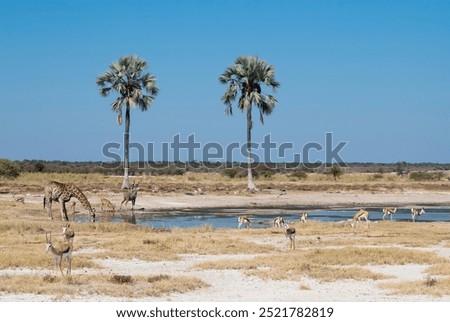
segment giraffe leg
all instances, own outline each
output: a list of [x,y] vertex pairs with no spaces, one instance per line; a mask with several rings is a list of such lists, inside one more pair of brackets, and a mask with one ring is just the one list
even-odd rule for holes
[[44,206],[47,212],[49,219],[53,219],[51,207],[52,207],[52,198],[47,196],[45,196],[44,199]]
[[64,201],[64,200],[60,198],[60,204],[62,220],[64,221],[68,221],[68,217],[67,212],[65,205],[66,201]]

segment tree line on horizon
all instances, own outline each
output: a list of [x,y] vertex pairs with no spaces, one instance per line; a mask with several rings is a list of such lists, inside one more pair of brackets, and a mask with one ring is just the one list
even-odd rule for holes
[[[0,177],[15,179],[22,173],[66,173],[114,175],[123,175],[123,167],[121,163],[112,163],[107,166],[102,161],[93,161],[29,160],[13,161],[5,159],[0,159]],[[136,162],[129,162],[131,176],[146,175],[154,176],[163,175],[183,175],[190,172],[194,173],[219,173],[231,178],[241,178],[246,176],[247,166],[246,162],[220,163],[207,163],[195,161],[187,162],[170,162],[166,163],[156,162]],[[419,181],[423,180],[427,181],[439,179],[432,173],[437,173],[450,170],[450,163],[409,163],[405,162],[389,163],[355,162],[346,164],[345,173],[371,173],[376,174],[395,173],[400,176],[407,175]],[[315,173],[328,173],[332,166],[326,167],[318,167],[314,164],[309,165],[289,163],[252,164],[252,176],[259,178],[268,178],[275,174],[283,174],[292,175],[299,179],[305,179],[308,174]]]

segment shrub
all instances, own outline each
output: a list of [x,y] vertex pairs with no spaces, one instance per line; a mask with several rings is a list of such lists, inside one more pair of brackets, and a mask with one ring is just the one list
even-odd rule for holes
[[221,174],[226,177],[231,178],[235,178],[237,175],[239,171],[237,169],[233,168],[231,168],[223,170]]
[[[248,176],[248,169],[242,169],[237,175],[238,178],[247,178]],[[253,180],[254,179],[258,179],[259,177],[259,172],[255,169],[251,169],[252,173]]]
[[381,173],[377,173],[373,175],[372,178],[374,180],[384,179],[383,178],[383,174]]
[[419,172],[414,172],[410,173],[409,178],[414,181],[438,181],[442,179],[444,175],[442,172],[431,172],[417,171]]
[[301,180],[303,180],[307,178],[307,173],[303,170],[297,170],[293,171],[290,175],[289,173],[289,177],[295,178]]
[[261,178],[270,179],[273,177],[274,173],[272,170],[261,170],[263,171],[259,171],[259,175]]
[[9,160],[5,159],[0,159],[0,177],[5,177],[11,179],[17,178],[20,174],[20,166],[13,162]]
[[337,165],[333,165],[330,169],[329,167],[328,173],[331,175],[333,175],[335,182],[339,176],[340,177],[343,173],[343,171],[341,167]]

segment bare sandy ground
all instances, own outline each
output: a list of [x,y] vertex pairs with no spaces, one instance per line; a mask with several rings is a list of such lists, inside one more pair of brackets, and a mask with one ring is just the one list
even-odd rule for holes
[[[176,194],[157,195],[149,193],[139,193],[137,199],[135,209],[143,208],[146,210],[174,210],[204,208],[220,208],[224,209],[235,208],[257,209],[260,208],[286,208],[291,207],[307,209],[324,208],[349,207],[401,207],[444,206],[450,206],[450,191],[440,192],[415,191],[398,193],[362,193],[346,192],[340,193],[320,192],[284,193],[278,190],[270,190],[255,194],[215,195],[202,194],[198,195]],[[102,194],[109,198],[117,205],[121,203],[121,196],[106,192]]]
[[[402,296],[390,294],[388,290],[378,287],[379,282],[390,282],[414,280],[425,280],[425,273],[426,265],[391,265],[367,266],[370,270],[392,276],[391,278],[380,281],[367,280],[363,281],[348,280],[326,283],[321,283],[316,280],[304,277],[299,281],[275,280],[263,280],[254,276],[248,276],[237,270],[193,270],[192,265],[205,261],[224,259],[247,259],[257,255],[204,255],[190,254],[184,256],[181,261],[149,262],[136,259],[130,260],[107,259],[98,261],[105,269],[97,271],[100,273],[133,275],[131,276],[143,275],[166,274],[177,276],[188,276],[197,277],[208,283],[210,287],[186,293],[174,293],[159,297],[134,298],[100,297],[96,296],[70,297],[58,298],[57,301],[72,301],[95,302],[103,301],[178,302],[359,302],[446,302],[450,301],[450,295],[439,297],[416,295]],[[55,301],[51,296],[28,294],[0,294],[0,301]],[[25,269],[21,270],[0,270],[0,276],[10,274],[27,274],[38,275],[51,273],[51,271],[36,271]],[[436,252],[450,260],[450,249],[439,247],[427,250]],[[285,240],[274,240],[280,247],[284,248]],[[73,270],[72,275],[82,275],[83,271]]]
[[[334,301],[344,302],[365,301],[391,302],[410,301],[450,301],[450,294],[442,297],[392,295],[386,290],[379,287],[379,282],[417,280],[425,280],[425,265],[369,266],[371,270],[392,276],[390,280],[374,281],[370,280],[362,281],[347,280],[330,283],[322,283],[306,277],[299,281],[266,281],[253,276],[248,276],[237,270],[196,270],[191,266],[199,262],[221,259],[250,258],[257,255],[204,255],[188,254],[181,261],[159,262],[148,262],[140,260],[120,260],[114,259],[98,260],[105,269],[98,272],[107,273],[136,275],[167,274],[178,276],[185,275],[197,277],[209,284],[208,288],[182,294],[177,293],[164,296],[134,299],[126,298],[92,297],[70,297],[57,300],[68,301],[153,301],[164,302],[168,301],[187,302],[235,301],[244,302],[264,301],[287,302],[311,302]],[[334,207],[405,206],[450,206],[450,192],[415,192],[400,193],[328,193],[314,192],[290,194],[282,194],[278,192],[262,193],[247,196],[233,195],[157,195],[140,193],[135,207],[147,210],[202,208],[230,208],[296,207],[305,209]],[[26,294],[0,294],[0,301],[51,301],[56,300],[50,296]],[[285,238],[269,237],[257,242],[268,243],[278,246],[281,251],[287,251]],[[23,269],[15,270],[0,270],[0,276],[10,274],[45,274],[50,272]],[[121,196],[105,193],[88,196],[95,206],[101,196],[108,196],[116,205],[120,204]],[[450,249],[440,246],[425,250],[437,253],[450,261]],[[41,202],[41,196],[27,196],[29,202]],[[73,270],[72,275],[83,274],[82,271]]]

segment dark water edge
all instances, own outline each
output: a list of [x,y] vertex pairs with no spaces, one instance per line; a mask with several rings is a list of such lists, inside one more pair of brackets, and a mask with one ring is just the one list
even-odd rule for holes
[[[325,222],[340,222],[350,220],[359,208],[342,208],[310,209],[306,210],[297,208],[275,209],[266,209],[268,208],[254,209],[239,208],[233,209],[222,209],[211,208],[209,209],[190,209],[167,211],[151,211],[140,210],[134,211],[135,223],[141,225],[153,228],[190,228],[201,227],[207,225],[216,228],[237,228],[237,217],[243,215],[252,219],[252,228],[265,228],[271,226],[274,218],[278,216],[283,216],[287,222],[298,222],[302,212],[307,212],[309,220]],[[435,206],[425,208],[426,213],[417,218],[416,222],[450,222],[450,207],[443,207]],[[399,208],[393,218],[393,222],[411,222],[411,208]],[[382,221],[382,208],[378,207],[366,207],[371,221]],[[131,211],[127,214],[123,214],[109,218],[100,216],[99,221],[111,221],[115,222],[128,221],[131,217]],[[76,218],[75,221],[85,221],[85,218]],[[385,218],[390,221],[390,216]]]

